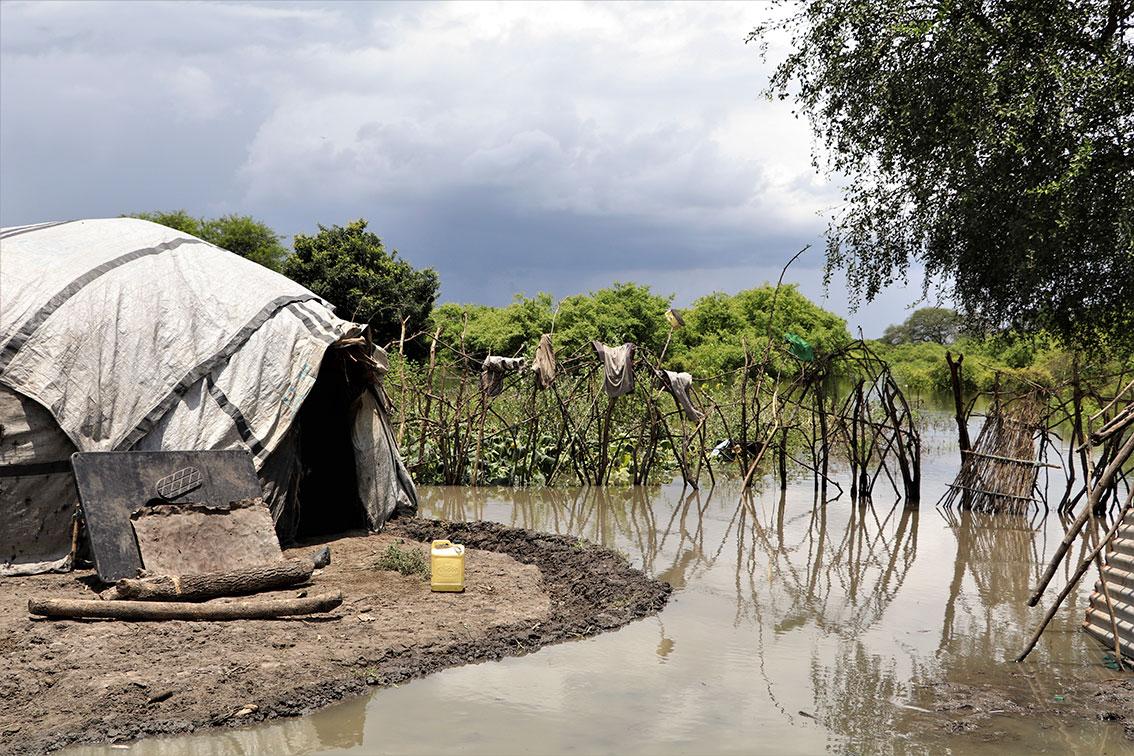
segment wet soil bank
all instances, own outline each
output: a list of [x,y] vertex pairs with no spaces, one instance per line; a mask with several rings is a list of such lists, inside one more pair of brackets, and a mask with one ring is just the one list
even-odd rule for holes
[[[332,564],[315,573],[309,592],[342,591],[345,603],[329,614],[269,621],[183,622],[55,621],[31,618],[26,611],[29,596],[94,598],[91,572],[0,580],[0,701],[0,753],[44,752],[75,743],[120,742],[150,735],[187,733],[210,727],[243,726],[270,718],[299,716],[375,686],[392,685],[448,667],[526,653],[544,645],[597,634],[659,611],[667,600],[671,587],[629,567],[620,555],[577,539],[493,524],[408,520],[394,523],[381,535],[354,535],[331,540]],[[467,545],[465,593],[431,593],[426,579],[378,569],[374,563],[391,542],[427,551],[424,541],[442,537]],[[304,588],[264,594],[265,598],[293,597]],[[291,558],[313,551],[310,546],[288,551]]]
[[1014,734],[1004,725],[1007,720],[1036,723],[1042,729],[1054,727],[1053,721],[1069,721],[1107,722],[1122,727],[1126,740],[1134,741],[1134,676],[1129,674],[1105,680],[1081,680],[1057,689],[1049,689],[1035,684],[1035,674],[1021,671],[995,683],[975,683],[941,682],[919,686],[925,706],[911,709],[926,719],[929,725],[943,733],[954,734],[967,733],[985,742],[1011,742]]

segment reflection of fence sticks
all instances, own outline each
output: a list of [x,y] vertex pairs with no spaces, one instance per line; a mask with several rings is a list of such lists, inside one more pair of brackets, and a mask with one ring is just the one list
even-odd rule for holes
[[[810,522],[803,540],[793,546],[784,540],[786,498],[778,497],[769,522],[765,524],[750,495],[745,494],[739,502],[720,545],[727,543],[734,527],[740,528],[736,538],[744,541],[737,555],[738,618],[745,609],[759,615],[763,612],[755,602],[756,588],[744,592],[742,582],[754,580],[753,570],[767,558],[770,573],[778,576],[795,606],[824,604],[833,596],[856,595],[855,608],[850,619],[839,619],[840,625],[850,624],[861,628],[876,622],[901,587],[912,563],[912,556],[916,551],[916,511],[892,506],[882,520],[866,501],[848,510],[851,516],[840,542],[829,544],[827,536],[827,507],[818,504],[793,516],[792,521],[806,516]],[[805,554],[804,574],[797,569],[796,553]],[[892,521],[900,510],[900,518],[892,537],[888,536]],[[865,584],[872,586],[866,596],[858,596]],[[877,572],[878,580],[870,580],[867,572]],[[750,542],[744,537],[749,531],[752,538]]]

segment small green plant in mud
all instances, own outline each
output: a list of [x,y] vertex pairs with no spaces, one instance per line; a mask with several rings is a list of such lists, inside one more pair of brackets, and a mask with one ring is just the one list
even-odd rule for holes
[[421,575],[426,577],[430,576],[430,567],[427,559],[419,549],[411,547],[405,549],[403,540],[395,544],[389,544],[374,564],[375,569],[394,571],[406,576],[415,575]]
[[573,545],[576,550],[583,551],[590,547],[589,546],[588,542],[580,538],[581,539],[577,539]]

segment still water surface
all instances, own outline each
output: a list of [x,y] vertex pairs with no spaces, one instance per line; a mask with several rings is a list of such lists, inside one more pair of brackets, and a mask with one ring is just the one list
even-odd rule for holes
[[[974,734],[946,734],[939,715],[917,711],[929,703],[927,684],[943,681],[981,685],[1005,680],[1040,703],[1070,691],[1072,680],[1112,676],[1100,663],[1104,650],[1078,630],[1090,580],[1073,595],[1074,608],[1060,613],[1024,667],[1011,663],[1043,613],[1024,602],[1064,531],[1058,519],[948,515],[932,507],[956,471],[956,452],[939,432],[923,461],[924,502],[919,513],[888,502],[854,507],[845,497],[816,508],[811,480],[794,483],[783,497],[774,485],[744,497],[733,484],[695,493],[678,487],[543,490],[423,488],[421,515],[454,520],[493,520],[515,526],[578,536],[622,551],[634,565],[674,585],[672,599],[661,614],[595,638],[549,647],[531,655],[452,669],[300,718],[248,729],[137,743],[134,753],[551,754],[1078,753],[1130,753],[1120,726],[996,717]],[[101,749],[78,749],[76,753],[123,753]]]

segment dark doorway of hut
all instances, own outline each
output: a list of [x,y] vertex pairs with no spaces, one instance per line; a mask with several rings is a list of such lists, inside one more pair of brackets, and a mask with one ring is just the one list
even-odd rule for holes
[[355,404],[369,384],[364,368],[341,350],[332,348],[328,350],[321,364],[318,378],[299,412],[299,454],[301,469],[299,484],[299,519],[295,535],[296,540],[366,528],[365,509],[358,493],[356,464],[352,440],[352,432]]

